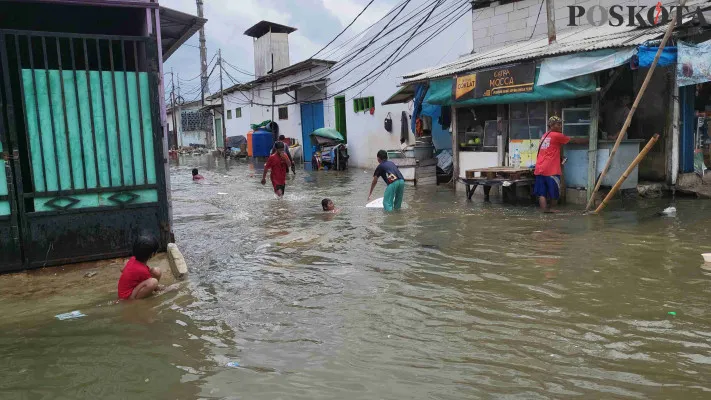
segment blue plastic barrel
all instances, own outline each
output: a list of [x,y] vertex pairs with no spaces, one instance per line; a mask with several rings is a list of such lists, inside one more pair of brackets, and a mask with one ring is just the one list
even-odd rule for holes
[[253,154],[254,157],[268,157],[270,154],[274,143],[273,140],[273,136],[272,132],[263,129],[259,129],[254,132],[252,136]]

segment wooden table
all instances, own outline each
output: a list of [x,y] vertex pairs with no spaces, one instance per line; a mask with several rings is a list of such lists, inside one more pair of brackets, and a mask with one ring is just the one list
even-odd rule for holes
[[[505,190],[501,191],[505,202],[506,201],[511,199],[513,203],[517,203],[516,187],[521,186],[533,186],[534,178],[530,177],[513,180],[502,178],[490,179],[483,177],[469,179],[465,178],[459,178],[460,181],[465,184],[467,200],[471,200],[475,191],[478,186],[483,186],[485,198],[486,202],[490,201],[489,194],[492,186],[502,186]],[[510,186],[504,186],[504,182],[510,182]],[[507,195],[511,193],[511,197]]]
[[[533,186],[534,180],[533,170],[528,168],[498,167],[485,168],[466,170],[465,173],[466,178],[460,178],[460,181],[466,185],[466,197],[470,201],[477,187],[481,185],[484,189],[485,201],[489,201],[489,194],[492,186],[501,186],[509,190],[501,190],[505,201],[508,199],[507,192],[513,194],[513,202],[517,204],[516,188],[519,186]],[[509,182],[511,185],[504,186],[504,182]],[[480,176],[476,177],[477,172]]]

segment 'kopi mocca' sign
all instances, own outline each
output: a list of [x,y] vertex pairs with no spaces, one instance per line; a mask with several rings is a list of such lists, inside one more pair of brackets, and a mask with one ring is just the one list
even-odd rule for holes
[[480,98],[506,94],[532,92],[533,90],[535,75],[535,63],[520,64],[500,67],[492,69],[455,77],[452,87],[452,96],[454,101],[462,101],[474,98]]

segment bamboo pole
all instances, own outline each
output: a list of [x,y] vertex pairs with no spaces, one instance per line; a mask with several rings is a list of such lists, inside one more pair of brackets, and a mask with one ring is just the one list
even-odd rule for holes
[[[645,92],[665,46],[671,35],[677,22],[677,16],[681,13],[676,11],[673,16],[664,36],[660,44],[654,59],[642,85],[636,97],[632,107],[628,115],[612,149],[609,157],[605,165],[586,206],[587,212],[593,205],[596,192],[598,191],[605,176],[608,171],[614,156],[631,123],[632,118],[642,97]],[[680,0],[679,9],[682,10],[687,0]]]
[[647,154],[652,148],[659,138],[660,134],[655,134],[643,149],[632,162],[624,172],[620,178],[615,184],[602,202],[595,211],[595,213],[601,212],[616,193],[619,189],[623,183],[638,164],[644,159]]

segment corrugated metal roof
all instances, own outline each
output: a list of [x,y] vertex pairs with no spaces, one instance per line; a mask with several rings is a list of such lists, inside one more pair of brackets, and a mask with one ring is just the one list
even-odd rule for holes
[[[561,32],[557,35],[557,44],[549,46],[547,36],[529,41],[515,43],[480,53],[475,53],[444,65],[409,73],[403,76],[403,85],[413,82],[422,81],[451,76],[459,73],[483,69],[489,67],[523,61],[543,58],[555,55],[611,48],[623,48],[641,45],[649,41],[663,37],[668,24],[645,28],[635,27],[613,27],[606,25],[598,27],[584,26],[572,28]],[[687,1],[688,6],[708,3],[708,0]],[[690,15],[683,18],[683,24],[693,20]]]

